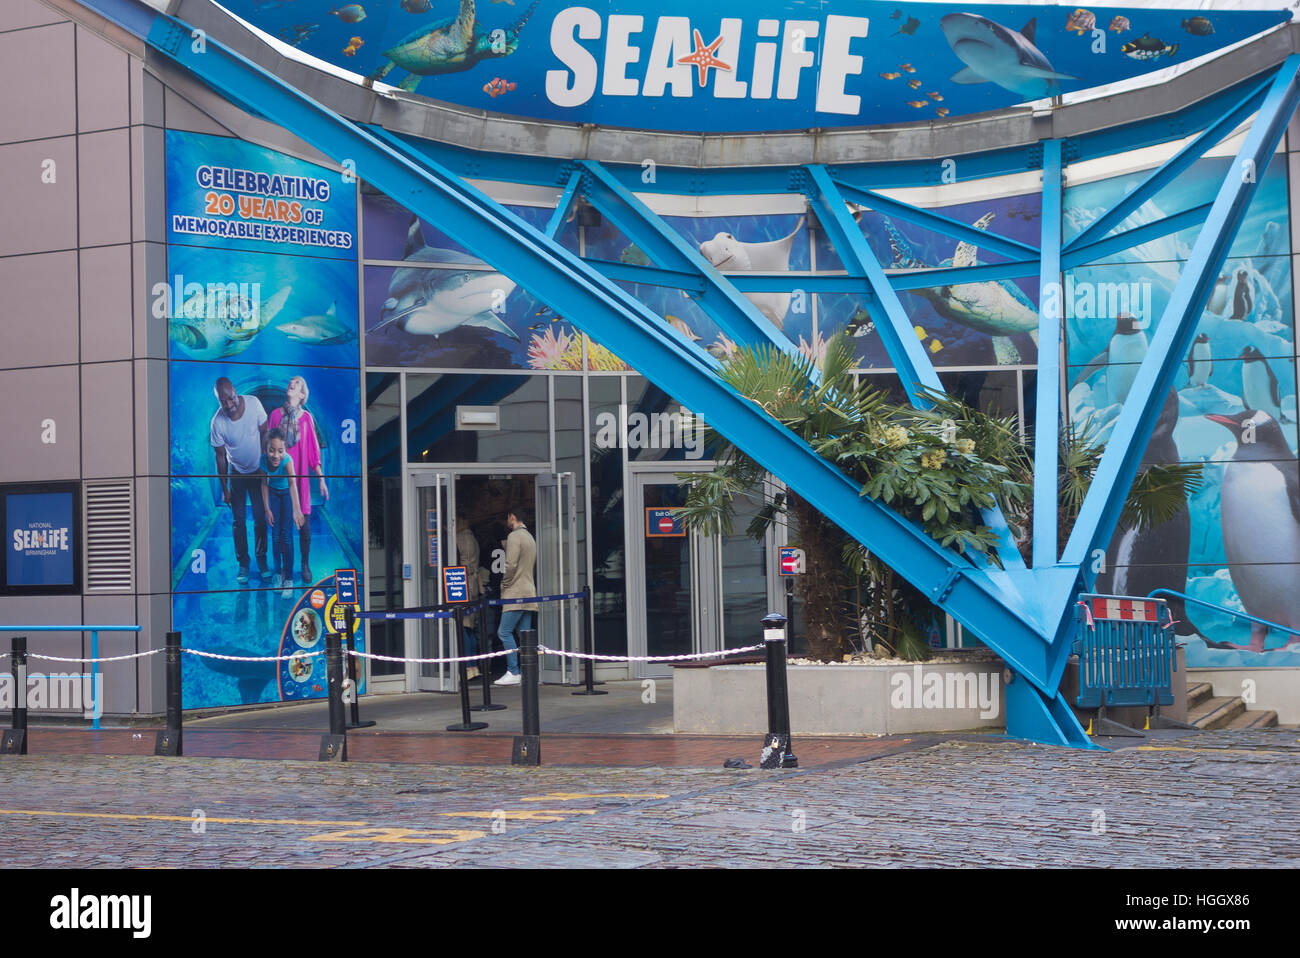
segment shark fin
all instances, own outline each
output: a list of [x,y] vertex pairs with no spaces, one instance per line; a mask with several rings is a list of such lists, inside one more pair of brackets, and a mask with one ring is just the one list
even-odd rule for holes
[[334,301],[324,315],[327,316],[336,316],[337,301]]
[[1019,70],[1029,76],[1041,79],[1050,80],[1075,80],[1077,77],[1026,64],[1021,64]]
[[966,67],[954,74],[950,78],[952,82],[960,84],[973,84],[989,82],[988,78],[985,77],[970,67]]
[[495,314],[486,310],[466,319],[463,324],[469,326],[476,326],[486,328],[498,333],[508,336],[513,339],[518,340],[518,335]]
[[1021,35],[1031,44],[1035,43],[1036,25],[1036,17],[1029,20],[1020,31]]
[[413,216],[408,230],[407,239],[403,254],[403,260],[408,260],[419,250],[425,246],[420,220],[417,216]]

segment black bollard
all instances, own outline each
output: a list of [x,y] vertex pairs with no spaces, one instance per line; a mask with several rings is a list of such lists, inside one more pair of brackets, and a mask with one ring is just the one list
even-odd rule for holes
[[471,731],[483,729],[488,727],[488,723],[482,722],[471,722],[470,717],[469,690],[467,680],[467,664],[463,659],[465,647],[463,616],[463,609],[456,607],[454,611],[457,657],[463,660],[457,663],[459,681],[462,717],[462,723],[446,726],[446,731]]
[[345,711],[342,699],[343,666],[342,661],[342,644],[340,634],[327,630],[325,638],[325,655],[328,686],[328,697],[330,732],[322,737],[319,755],[321,761],[343,762],[347,760]]
[[512,754],[512,765],[540,766],[539,677],[537,634],[535,628],[519,632],[519,657],[522,679],[522,735],[515,737]]
[[[471,707],[473,711],[491,711],[504,710],[509,707],[504,704],[494,704],[491,700],[492,671],[491,667],[492,659],[481,659],[479,665],[482,690],[482,704]],[[480,654],[491,652],[491,636],[495,634],[495,630],[490,631],[485,628],[480,628]],[[481,604],[480,619],[481,626],[488,622],[488,610],[490,606],[485,598]],[[498,613],[498,624],[501,613]]]
[[373,720],[361,721],[359,715],[359,664],[355,652],[355,616],[353,607],[349,605],[344,605],[344,615],[347,645],[349,653],[346,657],[347,676],[351,683],[352,691],[352,696],[350,704],[350,719],[346,726],[350,729],[372,727],[377,723]]
[[12,728],[4,731],[3,736],[0,740],[0,754],[9,754],[24,755],[28,753],[27,742],[27,641],[25,636],[17,636],[12,639],[11,665],[14,687],[14,706],[12,712]]
[[[589,586],[584,586],[582,600],[582,610],[584,641],[583,646],[584,653],[589,656],[594,654],[591,626],[591,591]],[[584,668],[585,688],[570,694],[577,695],[599,695],[608,694],[607,690],[594,690],[594,659],[586,658]]]
[[763,769],[794,768],[798,765],[790,739],[789,705],[786,664],[787,650],[786,631],[787,617],[773,611],[762,620],[766,650],[766,678],[769,731],[765,740],[760,763]]
[[181,633],[177,631],[167,632],[165,640],[166,702],[166,727],[157,734],[155,748],[155,756],[179,756],[183,755],[182,746],[182,666]]

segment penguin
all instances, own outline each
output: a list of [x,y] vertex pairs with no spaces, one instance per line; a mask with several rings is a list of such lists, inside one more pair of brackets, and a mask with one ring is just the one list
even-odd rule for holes
[[1222,316],[1227,306],[1229,276],[1224,273],[1220,273],[1211,292],[1205,309],[1217,316]]
[[1239,269],[1236,273],[1236,281],[1233,288],[1232,301],[1232,313],[1230,319],[1235,320],[1244,320],[1253,308],[1253,303],[1248,272],[1244,269]]
[[[1191,537],[1190,513],[1185,502],[1170,519],[1156,527],[1140,530],[1118,526],[1107,549],[1107,572],[1098,576],[1097,591],[1116,595],[1143,596],[1160,587],[1185,593]],[[1177,391],[1171,389],[1162,408],[1150,440],[1143,454],[1141,471],[1154,464],[1168,464],[1182,461],[1173,435],[1179,421],[1179,403]],[[1177,597],[1167,597],[1177,636],[1198,635],[1197,626],[1190,619],[1184,600]]]
[[1188,385],[1194,387],[1202,387],[1206,385],[1212,372],[1211,349],[1209,343],[1209,336],[1205,333],[1200,333],[1195,339],[1186,360],[1188,368],[1189,380]]
[[[1225,468],[1220,494],[1221,522],[1226,559],[1237,594],[1248,614],[1286,626],[1291,632],[1285,647],[1300,643],[1300,590],[1297,586],[1296,569],[1300,562],[1300,477],[1296,455],[1290,451],[1278,422],[1265,411],[1248,409],[1234,415],[1208,414],[1205,418],[1226,427],[1237,441],[1237,449]],[[1232,643],[1209,643],[1214,647],[1264,652],[1268,628],[1252,623],[1250,644],[1245,646]]]
[[1148,342],[1145,332],[1133,315],[1126,312],[1117,314],[1115,328],[1106,350],[1092,358],[1075,380],[1074,386],[1084,381],[1099,369],[1106,367],[1109,402],[1115,404],[1123,402],[1131,388],[1139,366],[1146,354]]
[[1246,346],[1239,357],[1242,362],[1242,404],[1246,409],[1266,411],[1272,418],[1281,421],[1287,421],[1280,411],[1280,393],[1278,381],[1271,367],[1260,351],[1255,346]]

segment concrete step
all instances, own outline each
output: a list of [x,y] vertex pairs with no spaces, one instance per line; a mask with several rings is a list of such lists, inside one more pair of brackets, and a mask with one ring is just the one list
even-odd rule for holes
[[1236,716],[1230,722],[1220,727],[1230,729],[1249,729],[1270,728],[1278,726],[1278,717],[1275,710],[1246,710]]
[[1187,693],[1187,705],[1189,710],[1195,707],[1207,699],[1213,696],[1213,689],[1211,684],[1207,682],[1200,682],[1198,683],[1189,683]]
[[1245,711],[1245,704],[1239,696],[1225,696],[1208,698],[1194,708],[1189,708],[1188,722],[1202,729],[1212,729],[1223,728],[1236,717]]

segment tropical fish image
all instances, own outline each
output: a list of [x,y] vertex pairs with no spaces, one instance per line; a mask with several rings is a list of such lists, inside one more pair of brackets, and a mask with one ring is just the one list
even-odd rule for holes
[[337,303],[333,303],[324,314],[305,316],[278,324],[275,328],[291,340],[311,345],[332,345],[346,343],[356,338],[356,327],[341,321],[337,315]]
[[1192,35],[1201,36],[1207,36],[1214,33],[1214,29],[1210,20],[1203,16],[1196,16],[1183,20],[1181,25],[1186,32]]
[[484,92],[495,98],[509,91],[513,91],[516,87],[516,83],[512,81],[507,81],[499,77],[495,77],[483,86]]
[[949,115],[950,111],[948,108],[942,107],[938,107],[936,110],[936,114],[941,117],[945,117]]
[[914,35],[920,25],[920,21],[916,17],[909,16],[905,22],[900,26],[895,35],[901,34],[909,36]]
[[367,88],[399,66],[410,74],[398,85],[408,92],[414,92],[424,77],[466,71],[483,59],[509,56],[518,49],[520,33],[541,0],[535,0],[516,23],[508,28],[498,27],[486,33],[477,22],[475,0],[461,0],[458,15],[438,21],[407,36],[395,46],[383,52],[386,61],[363,81]]
[[362,38],[358,36],[354,36],[350,40],[347,46],[342,50],[342,54],[346,56],[354,56],[358,49],[362,46],[364,42]]
[[[700,244],[699,250],[715,269],[726,271],[756,271],[765,272],[788,271],[791,251],[796,236],[803,227],[805,220],[801,217],[790,234],[782,238],[766,242],[741,242],[733,234],[719,232],[714,238]],[[784,318],[790,306],[791,292],[764,292],[745,295],[778,329],[783,329]]]
[[939,102],[944,101],[944,97],[937,91],[931,91],[926,94],[932,101]]
[[279,35],[281,39],[293,46],[298,47],[320,29],[320,24],[313,23],[311,24],[295,24],[281,31]]
[[212,284],[203,292],[198,292],[183,302],[169,323],[169,338],[182,348],[186,357],[198,360],[213,360],[229,358],[245,351],[254,339],[282,309],[291,291],[291,286],[281,289],[264,303],[259,304],[222,284]]
[[879,74],[880,78],[887,80],[891,80],[899,78],[902,74],[898,72],[887,72]]
[[1153,38],[1147,33],[1133,41],[1124,44],[1121,48],[1121,52],[1128,57],[1139,60],[1153,60],[1163,55],[1172,57],[1179,49],[1179,44],[1167,45],[1157,38]]
[[913,79],[909,80],[907,85],[912,89],[918,89],[923,85],[923,81],[919,79]]
[[965,13],[955,13],[944,16],[940,22],[940,27],[952,50],[967,66],[951,77],[953,82],[964,84],[992,82],[1027,99],[1036,99],[1056,94],[1060,89],[1057,81],[1077,78],[1055,72],[1046,58],[1033,44],[1037,20],[1031,19],[1018,33],[981,16]]
[[914,100],[912,101],[907,101],[908,106],[919,109],[930,105],[930,102],[926,100]]
[[[1012,335],[1027,333],[1036,340],[1039,318],[1037,309],[1020,288],[1010,281],[989,280],[981,282],[917,289],[912,291],[926,300],[942,319],[994,336],[994,350],[1000,365],[1021,361],[1017,351],[1009,339]],[[926,265],[917,260],[910,246],[889,219],[884,219],[894,257],[893,266],[903,268],[920,268]],[[966,267],[976,265],[979,250],[974,244],[963,241],[958,243],[950,260],[944,260],[939,266]],[[990,211],[974,223],[973,227],[984,231],[993,220],[995,214]]]
[[[389,283],[388,296],[382,308],[379,323],[368,331],[371,335],[395,323],[410,334],[440,336],[462,326],[478,326],[517,340],[518,336],[494,311],[514,289],[516,284],[498,272],[488,270],[404,268],[396,269]],[[449,250],[435,249],[426,245],[418,216],[412,218],[403,259],[408,262],[466,265],[479,262],[466,255]]]
[[1128,31],[1131,27],[1128,18],[1121,15],[1117,15],[1112,18],[1108,27],[1108,30],[1118,33],[1122,33]]
[[630,244],[620,252],[619,260],[621,263],[640,266],[647,266],[651,265],[651,261],[647,255],[634,244]]
[[914,67],[909,63],[899,64],[899,69],[904,72],[909,73],[915,73],[916,71]]
[[420,14],[428,12],[431,8],[431,0],[401,0],[400,6],[405,11],[412,14]]
[[894,19],[896,20],[902,18],[902,11],[898,9],[894,9],[896,10],[890,15],[890,19]]
[[366,13],[363,7],[359,4],[354,3],[330,10],[329,13],[336,16],[345,23],[351,24],[359,22],[366,18]]
[[1065,29],[1069,31],[1074,31],[1081,35],[1094,29],[1097,20],[1093,13],[1083,8],[1078,8],[1068,17]]

